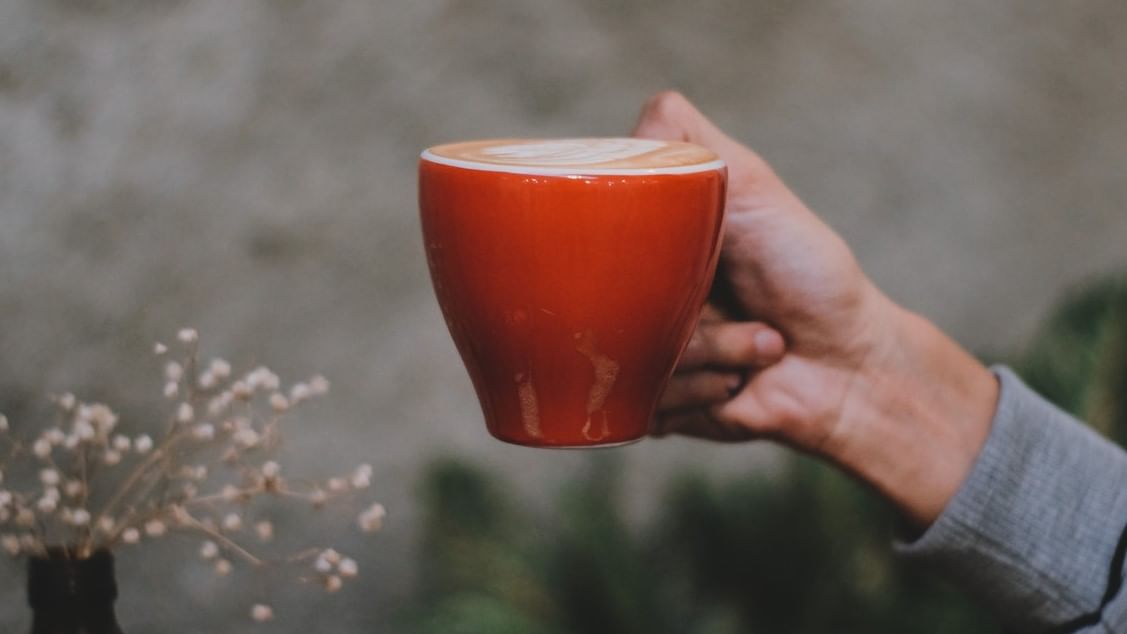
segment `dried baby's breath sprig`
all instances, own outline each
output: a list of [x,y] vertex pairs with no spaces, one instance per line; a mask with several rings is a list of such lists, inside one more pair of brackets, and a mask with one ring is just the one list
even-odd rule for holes
[[272,620],[274,617],[273,609],[269,606],[264,604],[256,604],[252,607],[251,614],[252,619],[257,622],[263,622]]
[[[171,346],[155,343],[153,353],[162,359],[162,393],[171,407],[163,429],[151,428],[129,435],[118,429],[119,415],[104,403],[84,402],[69,392],[52,398],[59,418],[25,443],[13,438],[11,421],[0,413],[0,550],[13,557],[46,555],[48,549],[61,546],[81,559],[96,551],[159,541],[173,534],[197,534],[204,539],[197,554],[221,577],[232,573],[236,560],[252,567],[291,565],[307,570],[296,577],[333,593],[359,574],[359,564],[330,548],[311,548],[290,556],[270,558],[255,552],[256,545],[274,542],[276,525],[259,514],[261,502],[294,500],[318,509],[372,487],[373,468],[366,464],[319,483],[293,478],[272,454],[279,444],[282,420],[306,402],[325,395],[331,385],[321,374],[285,387],[276,373],[262,365],[240,375],[222,357],[199,363],[199,334],[192,328],[182,328]],[[378,502],[365,508],[357,517],[358,528],[368,533],[381,529],[387,511]],[[24,488],[5,483],[15,460],[34,475],[34,485]],[[273,620],[273,608],[257,603],[250,612],[256,622]]]

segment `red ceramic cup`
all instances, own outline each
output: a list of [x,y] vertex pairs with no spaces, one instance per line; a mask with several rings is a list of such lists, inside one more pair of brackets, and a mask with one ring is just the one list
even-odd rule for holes
[[506,140],[444,144],[423,152],[419,165],[419,198],[424,242],[434,288],[447,324],[474,385],[490,434],[505,442],[538,447],[582,447],[628,443],[646,435],[659,398],[698,319],[717,264],[727,170],[710,151],[690,144],[626,139]]

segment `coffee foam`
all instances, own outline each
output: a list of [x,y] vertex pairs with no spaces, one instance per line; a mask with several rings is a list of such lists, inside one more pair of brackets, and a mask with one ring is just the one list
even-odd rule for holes
[[723,162],[711,151],[691,143],[628,138],[578,138],[574,139],[501,139],[463,142],[435,146],[421,153],[424,160],[472,169],[534,174],[563,175],[637,174],[673,174],[713,170],[723,167]]

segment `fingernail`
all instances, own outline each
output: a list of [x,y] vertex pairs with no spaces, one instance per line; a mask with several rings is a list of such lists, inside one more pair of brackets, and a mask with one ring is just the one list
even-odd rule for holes
[[773,356],[778,355],[780,351],[779,338],[777,334],[772,331],[767,330],[763,330],[754,334],[754,340],[757,352],[762,355],[767,356]]

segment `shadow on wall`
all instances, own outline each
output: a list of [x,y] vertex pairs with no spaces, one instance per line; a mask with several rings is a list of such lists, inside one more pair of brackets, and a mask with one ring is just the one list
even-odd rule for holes
[[[623,519],[618,462],[601,454],[591,461],[585,474],[563,487],[550,513],[531,515],[493,477],[454,459],[433,464],[424,484],[425,526],[417,604],[404,617],[404,632],[679,634],[870,632],[998,632],[993,621],[954,589],[904,566],[893,557],[889,546],[896,517],[874,494],[837,472],[808,458],[795,458],[781,479],[754,474],[722,482],[684,473],[668,487],[661,510],[638,529]],[[1127,278],[1091,285],[1067,297],[1044,326],[1035,344],[1015,364],[1033,387],[1118,442],[1127,444]]]

